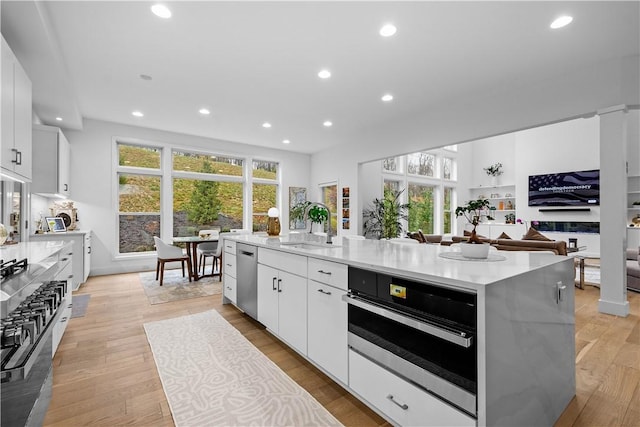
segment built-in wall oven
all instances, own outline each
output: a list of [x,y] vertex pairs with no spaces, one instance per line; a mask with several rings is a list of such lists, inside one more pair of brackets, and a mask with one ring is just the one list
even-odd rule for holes
[[350,348],[376,363],[424,389],[439,398],[475,417],[477,416],[477,402],[476,293],[447,288],[437,284],[421,282],[351,267],[349,271],[349,293],[342,298],[348,303],[348,343]]

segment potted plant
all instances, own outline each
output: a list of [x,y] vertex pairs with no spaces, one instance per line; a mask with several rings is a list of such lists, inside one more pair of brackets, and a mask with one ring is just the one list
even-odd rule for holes
[[388,239],[398,237],[402,234],[402,228],[403,221],[408,221],[408,215],[409,203],[401,203],[400,196],[404,190],[386,190],[382,199],[375,198],[369,208],[363,211],[363,231],[365,236],[379,239],[383,238]]
[[492,177],[492,185],[495,187],[497,184],[497,180],[500,175],[502,175],[503,172],[502,167],[502,163],[498,162],[486,168],[484,168],[484,170],[488,176]]
[[290,210],[289,215],[290,224],[290,228],[294,229],[301,228],[305,228],[304,221],[304,214],[307,207],[310,203],[309,201],[300,201],[293,206]]
[[484,258],[488,257],[489,243],[483,243],[477,235],[476,230],[477,225],[481,222],[481,216],[484,210],[489,209],[490,203],[488,199],[480,198],[479,199],[471,200],[465,205],[457,207],[455,212],[457,217],[464,216],[473,227],[468,240],[466,243],[461,244],[461,250],[464,256],[472,258]]
[[308,216],[312,223],[310,229],[311,233],[313,228],[313,223],[321,224],[328,220],[328,211],[322,207],[317,205],[313,205],[308,212]]

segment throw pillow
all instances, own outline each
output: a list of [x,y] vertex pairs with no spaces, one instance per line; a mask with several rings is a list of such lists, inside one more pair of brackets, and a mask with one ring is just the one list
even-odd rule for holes
[[511,237],[504,232],[502,232],[501,235],[498,236],[498,239],[510,239],[511,241]]
[[[465,230],[463,232],[464,237],[465,236],[469,236],[471,235],[471,231]],[[479,234],[477,234],[477,237],[483,239],[481,238],[486,238],[486,237]]]
[[553,241],[553,240],[546,237],[532,227],[530,227],[528,231],[523,237],[522,239],[525,240],[546,241]]

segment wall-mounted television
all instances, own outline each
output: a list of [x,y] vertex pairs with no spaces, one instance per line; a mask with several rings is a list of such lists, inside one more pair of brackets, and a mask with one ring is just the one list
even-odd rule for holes
[[600,204],[600,197],[599,170],[586,170],[588,171],[566,172],[529,176],[528,201],[528,206],[594,206]]

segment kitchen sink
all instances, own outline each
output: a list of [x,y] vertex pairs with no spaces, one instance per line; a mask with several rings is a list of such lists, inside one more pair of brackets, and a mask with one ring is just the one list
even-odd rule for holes
[[310,250],[325,249],[330,249],[342,247],[340,245],[336,245],[323,243],[305,242],[282,242],[280,245],[284,247]]

